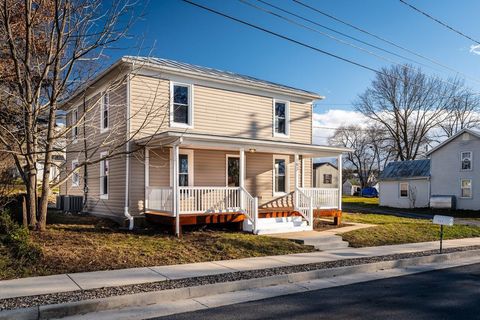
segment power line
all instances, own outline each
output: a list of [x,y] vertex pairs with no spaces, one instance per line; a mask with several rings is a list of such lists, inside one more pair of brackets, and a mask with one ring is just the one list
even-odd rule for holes
[[352,24],[334,16],[302,2],[298,0],[291,0],[296,3],[311,10],[320,14],[352,28],[363,33],[373,37],[397,48],[405,51],[416,56],[429,61],[433,63],[449,70],[456,73],[461,74],[467,78],[477,81],[476,79],[453,68],[443,64],[433,59],[418,53],[414,51],[402,46],[395,43],[391,41]]
[[403,0],[399,0],[400,2],[414,10],[428,18],[434,21],[448,29],[464,37],[465,38],[478,44],[480,44],[480,42],[473,38],[460,31],[459,30],[436,18],[407,2]]

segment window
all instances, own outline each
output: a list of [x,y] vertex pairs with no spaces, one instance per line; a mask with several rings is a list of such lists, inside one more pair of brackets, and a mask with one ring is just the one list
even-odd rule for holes
[[78,167],[78,160],[73,160],[72,163],[72,172],[73,170],[72,179],[72,187],[78,187],[80,184],[80,175]]
[[332,174],[324,174],[323,177],[323,183],[326,184],[332,184]]
[[171,88],[171,103],[170,118],[172,126],[183,127],[193,127],[193,116],[192,93],[193,89],[191,85],[188,85],[172,83]]
[[108,199],[109,183],[109,160],[105,158],[107,156],[107,152],[102,152],[100,155],[101,158],[103,158],[100,162],[100,198],[103,199]]
[[188,155],[184,154],[180,154],[179,157],[179,186],[188,186],[189,176],[189,166]]
[[285,194],[287,191],[288,187],[287,161],[288,157],[284,158],[275,158],[274,161],[274,194]]
[[78,120],[78,108],[77,108],[72,111],[71,122],[73,127],[72,128],[72,137],[73,143],[75,143],[77,142],[78,134],[78,128],[77,124]]
[[472,180],[470,179],[461,179],[461,198],[472,198]]
[[101,114],[101,125],[100,123],[101,132],[104,132],[108,130],[109,126],[109,119],[110,99],[110,94],[106,91],[101,98],[101,106],[100,110]]
[[227,186],[230,187],[237,187],[241,184],[239,184],[240,180],[240,160],[239,156],[227,156]]
[[401,198],[405,198],[409,196],[409,184],[407,183],[400,183],[399,187],[400,191],[400,196]]
[[274,135],[277,136],[287,135],[288,137],[289,131],[289,106],[288,102],[282,101],[275,101],[274,99]]
[[472,170],[472,152],[461,152],[461,170],[463,171],[467,171]]

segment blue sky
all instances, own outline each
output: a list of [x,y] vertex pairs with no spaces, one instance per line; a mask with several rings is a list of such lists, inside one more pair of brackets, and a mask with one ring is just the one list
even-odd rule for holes
[[[122,46],[131,48],[113,51],[110,57],[112,61],[124,54],[147,54],[250,75],[260,78],[314,91],[327,97],[315,111],[322,114],[340,110],[346,111],[337,114],[337,118],[348,117],[352,101],[369,86],[374,73],[296,45],[207,12],[179,0],[150,1],[137,7],[144,12],[144,16],[131,31],[132,37],[123,41]],[[469,52],[472,42],[446,29],[395,0],[301,0],[304,2],[387,39],[469,75],[479,81],[467,80],[468,85],[480,92],[480,55]],[[236,0],[192,0],[194,1],[333,53],[377,69],[390,63],[279,19],[250,7]],[[408,0],[414,5],[459,29],[476,39],[480,39],[480,0],[463,0],[459,1],[443,0],[428,1]],[[400,50],[309,10],[289,0],[265,0],[271,3],[347,34],[430,65],[434,70],[423,67],[424,71],[446,77],[456,75],[452,72]],[[401,63],[402,59],[368,48],[381,55]],[[265,7],[254,0],[247,1]],[[338,36],[349,42],[355,42]]]

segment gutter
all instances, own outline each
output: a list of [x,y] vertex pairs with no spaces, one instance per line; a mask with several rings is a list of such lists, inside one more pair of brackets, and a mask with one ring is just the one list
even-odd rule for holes
[[127,116],[126,131],[127,129],[126,136],[127,140],[126,149],[127,154],[126,159],[125,187],[125,202],[124,213],[125,217],[129,220],[129,230],[133,230],[134,226],[134,220],[133,216],[129,212],[129,181],[130,181],[129,177],[130,155],[130,140],[129,142],[130,134],[130,75],[128,75],[127,80]]

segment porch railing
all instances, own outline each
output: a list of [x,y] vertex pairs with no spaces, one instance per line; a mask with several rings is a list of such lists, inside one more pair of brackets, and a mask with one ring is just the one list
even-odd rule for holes
[[173,188],[169,187],[146,187],[146,193],[145,206],[147,210],[153,210],[170,213],[173,213]]
[[237,187],[179,187],[179,194],[180,214],[185,213],[217,213],[234,212],[240,210],[240,189]]
[[242,210],[245,215],[252,223],[252,231],[255,235],[257,233],[258,211],[258,197],[253,197],[245,188],[241,187],[240,188],[241,196]]
[[303,192],[300,188],[296,188],[296,193],[295,200],[296,198],[295,208],[303,217],[311,227],[313,224],[313,201],[312,197]]
[[304,194],[312,198],[313,208],[318,209],[339,209],[339,190],[336,188],[299,188]]

